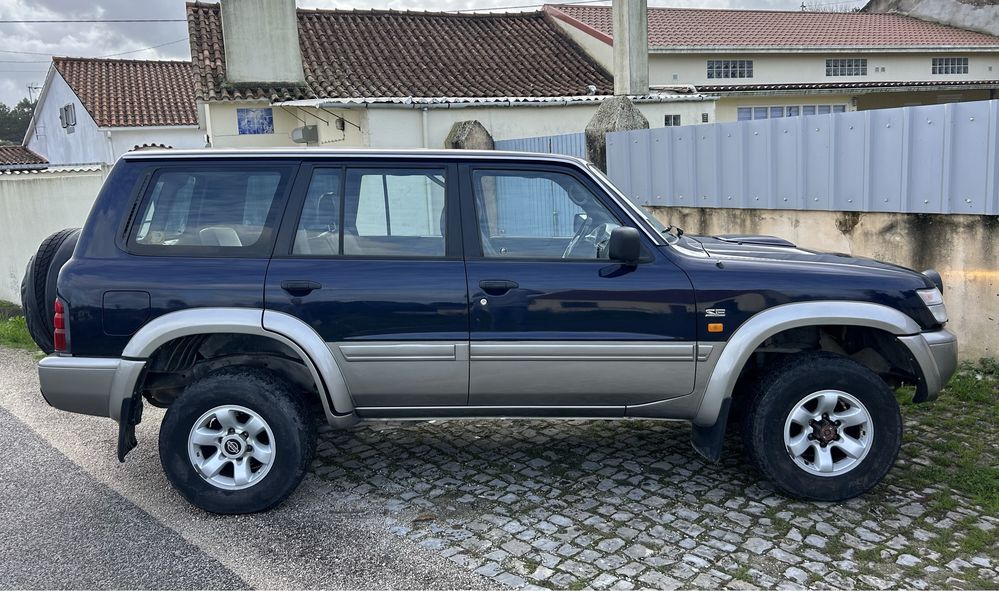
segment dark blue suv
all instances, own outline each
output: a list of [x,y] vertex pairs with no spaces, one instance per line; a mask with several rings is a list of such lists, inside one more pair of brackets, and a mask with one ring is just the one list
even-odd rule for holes
[[177,490],[198,507],[221,513],[253,512],[276,506],[296,488],[311,462],[320,418],[335,428],[376,419],[515,417],[659,418],[691,421],[693,447],[712,461],[719,458],[727,425],[738,424],[750,459],[782,490],[797,497],[834,501],[861,494],[883,479],[898,455],[902,426],[893,388],[912,383],[917,402],[935,398],[956,367],[956,340],[947,330],[940,278],[872,260],[808,251],[771,236],[692,236],[661,223],[616,190],[600,172],[582,160],[552,155],[462,151],[338,151],[297,150],[132,152],[116,164],[95,204],[72,257],[59,274],[54,319],[56,352],[39,363],[42,394],[55,408],[112,418],[119,423],[119,458],[131,450],[144,403],[167,408],[159,436],[161,463]]

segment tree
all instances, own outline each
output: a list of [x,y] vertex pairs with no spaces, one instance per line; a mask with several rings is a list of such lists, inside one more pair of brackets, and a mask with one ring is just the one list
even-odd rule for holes
[[8,107],[5,103],[0,103],[0,142],[5,141],[16,144],[21,144],[30,121],[36,103],[28,100],[30,99],[24,98],[13,107]]

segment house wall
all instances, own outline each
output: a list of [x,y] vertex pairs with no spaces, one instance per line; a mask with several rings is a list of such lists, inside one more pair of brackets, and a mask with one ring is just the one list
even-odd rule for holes
[[[77,96],[59,73],[53,70],[41,105],[36,109],[34,130],[27,139],[27,147],[46,158],[53,165],[107,162],[111,159],[106,138],[82,104]],[[70,134],[60,125],[59,110],[67,104],[74,104],[77,123]]]
[[[40,106],[35,110],[35,125],[26,146],[46,158],[53,165],[68,165],[102,163],[109,164],[136,145],[151,144],[161,144],[176,148],[205,147],[204,132],[197,127],[180,127],[176,126],[121,128],[108,129],[99,128],[76,94],[57,71],[53,71]],[[59,115],[61,107],[71,103],[75,105],[76,123],[71,134],[61,126]]]
[[[273,118],[273,134],[240,134],[237,121],[237,108],[268,108],[269,104],[265,101],[204,102],[201,106],[205,122],[205,134],[209,135],[211,147],[222,148],[301,146],[291,140],[291,130],[304,125],[317,125],[319,133],[319,142],[311,145],[327,147],[354,147],[366,145],[365,134],[354,126],[364,127],[365,113],[357,110],[327,110],[270,106]],[[342,117],[355,125],[345,124],[345,130],[336,129],[336,116]]]
[[[596,112],[597,104],[555,107],[502,107],[484,108],[430,109],[426,110],[427,128],[427,148],[444,148],[444,140],[456,121],[479,120],[496,140],[500,140],[578,132],[582,131]],[[372,109],[368,111],[370,147],[423,147],[423,111],[415,109]],[[700,122],[702,113],[707,113],[710,122],[715,118],[714,100],[666,103],[646,103],[637,105],[653,127],[663,127],[666,114],[679,114],[683,124]]]
[[[755,53],[653,53],[650,57],[650,84],[666,85],[678,83],[700,85],[805,83],[835,82],[922,81],[995,80],[999,75],[999,51],[984,53],[951,53],[909,52],[891,53],[877,52]],[[753,59],[753,78],[707,79],[707,62],[708,60]],[[825,76],[825,62],[826,58],[867,58],[867,76]],[[932,57],[969,57],[969,74],[932,75]],[[875,72],[880,67],[886,68],[884,72]]]

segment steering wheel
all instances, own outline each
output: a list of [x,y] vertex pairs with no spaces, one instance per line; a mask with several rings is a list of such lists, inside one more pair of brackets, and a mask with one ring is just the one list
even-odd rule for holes
[[595,224],[589,218],[583,224],[567,246],[561,258],[572,258],[573,251],[578,248],[580,242],[585,242],[593,248],[594,258],[602,258],[603,250],[606,246],[609,240],[612,229],[612,224],[605,223]]

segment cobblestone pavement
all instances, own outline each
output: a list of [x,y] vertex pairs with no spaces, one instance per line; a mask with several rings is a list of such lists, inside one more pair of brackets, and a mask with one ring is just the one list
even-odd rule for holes
[[705,463],[689,446],[689,427],[680,423],[645,421],[552,421],[461,421],[386,423],[322,435],[314,472],[345,494],[365,495],[382,501],[394,534],[439,552],[455,563],[507,585],[558,588],[801,588],[996,588],[999,557],[993,543],[999,520],[960,496],[947,496],[947,504],[933,503],[942,486],[913,488],[906,479],[907,467],[919,457],[919,443],[906,443],[897,466],[882,484],[865,497],[838,504],[795,502],[781,496],[742,460],[737,440],[728,441],[724,460],[718,466]]

